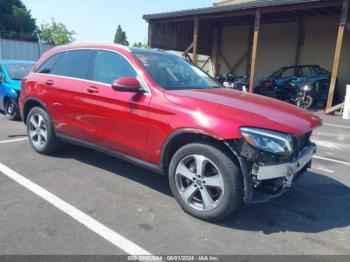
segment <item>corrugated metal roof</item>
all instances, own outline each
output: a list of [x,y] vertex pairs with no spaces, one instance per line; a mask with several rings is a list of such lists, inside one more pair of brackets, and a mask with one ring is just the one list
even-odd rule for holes
[[304,3],[321,2],[326,0],[263,0],[265,1],[259,0],[252,0],[247,2],[240,2],[236,4],[227,5],[193,9],[178,11],[144,15],[143,18],[148,21],[151,20],[170,18],[199,15],[207,14],[211,14],[215,13],[233,11],[237,11],[255,8],[261,8],[265,7],[278,6]]
[[[213,6],[217,6],[230,5],[235,4],[246,3],[256,1],[254,0],[226,0],[222,1],[223,0],[219,1],[213,4]],[[261,0],[259,1],[263,1],[265,0]]]

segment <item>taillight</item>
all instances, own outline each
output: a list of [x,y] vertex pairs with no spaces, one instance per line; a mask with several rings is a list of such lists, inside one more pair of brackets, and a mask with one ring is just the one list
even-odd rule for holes
[[328,86],[329,85],[329,81],[327,80],[323,80],[322,82],[322,86]]

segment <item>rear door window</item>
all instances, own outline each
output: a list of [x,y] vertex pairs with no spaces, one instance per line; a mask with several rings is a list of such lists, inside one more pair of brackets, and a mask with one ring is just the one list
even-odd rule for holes
[[76,50],[72,51],[68,51],[64,52],[63,58],[57,63],[55,70],[55,74],[58,75],[75,78],[82,79],[88,79],[88,76],[90,68],[92,55],[92,51],[90,50]]
[[94,65],[91,71],[91,78],[90,80],[103,83],[110,84],[116,79],[128,77],[133,78],[137,78],[137,73],[128,61],[121,55],[114,52],[108,51],[104,51],[100,50],[95,52],[94,57]]

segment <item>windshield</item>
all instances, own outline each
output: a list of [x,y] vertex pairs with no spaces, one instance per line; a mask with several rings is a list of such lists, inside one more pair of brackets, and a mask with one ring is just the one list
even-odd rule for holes
[[22,80],[31,70],[34,65],[35,64],[25,63],[12,63],[10,64],[6,64],[5,67],[7,72],[9,76],[12,80]]
[[283,69],[279,69],[279,70],[274,72],[270,77],[273,78],[279,78],[282,74],[284,71],[284,67]]
[[217,88],[221,86],[217,82],[204,72],[198,68],[192,65],[181,57],[175,55],[164,53],[139,52],[134,54],[142,64],[146,70],[156,83],[161,87],[168,90],[176,90],[199,89]]

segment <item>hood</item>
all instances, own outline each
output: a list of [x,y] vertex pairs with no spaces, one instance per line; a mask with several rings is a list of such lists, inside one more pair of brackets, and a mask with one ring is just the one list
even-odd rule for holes
[[[217,89],[208,89],[167,91],[165,94],[168,99],[175,103],[180,100],[176,98],[180,96],[183,98],[192,100],[184,103],[196,107],[204,112],[215,114],[220,111],[227,117],[231,119],[235,122],[238,128],[244,126],[254,127],[273,130],[298,136],[306,133],[322,124],[321,119],[317,116],[308,111],[302,109],[293,105],[273,99],[257,95],[237,91],[225,88],[219,88]],[[214,106],[206,107],[207,102]],[[214,108],[215,112],[212,112]]]
[[8,80],[7,83],[9,87],[15,90],[16,90],[20,91],[21,89],[21,81],[19,80]]

